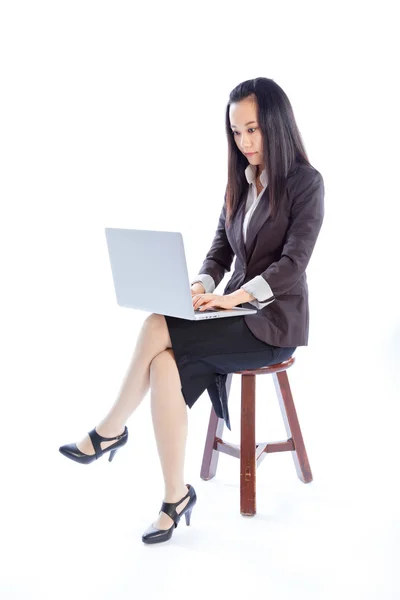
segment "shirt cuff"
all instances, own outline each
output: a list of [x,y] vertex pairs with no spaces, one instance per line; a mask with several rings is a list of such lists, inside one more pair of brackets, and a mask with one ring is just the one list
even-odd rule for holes
[[200,274],[198,275],[197,275],[195,280],[191,281],[191,285],[198,282],[202,283],[205,289],[205,293],[213,293],[215,289],[216,288],[214,279],[209,275],[207,274]]
[[275,300],[274,295],[269,285],[263,277],[260,275],[254,278],[245,284],[240,287],[250,294],[254,296],[255,300],[248,302],[254,306],[260,310]]

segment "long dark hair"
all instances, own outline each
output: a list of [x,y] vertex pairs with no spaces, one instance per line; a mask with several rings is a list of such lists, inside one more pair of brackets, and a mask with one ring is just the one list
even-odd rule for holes
[[226,110],[226,131],[228,142],[228,180],[226,190],[226,223],[229,227],[232,218],[248,185],[245,175],[245,170],[249,163],[236,145],[230,125],[229,108],[232,103],[254,96],[257,106],[257,119],[261,130],[263,142],[264,163],[268,179],[269,197],[272,219],[276,215],[279,203],[285,192],[286,180],[289,172],[297,161],[304,164],[310,165],[289,99],[281,87],[269,78],[260,77],[242,82],[230,92],[228,104]]

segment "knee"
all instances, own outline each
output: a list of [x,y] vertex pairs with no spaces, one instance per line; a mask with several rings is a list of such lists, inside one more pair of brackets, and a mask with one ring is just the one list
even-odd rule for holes
[[171,348],[172,345],[167,324],[165,316],[159,314],[153,313],[147,317],[144,322],[145,329],[150,329],[153,336],[162,341],[162,344],[167,348]]
[[150,330],[151,335],[155,337],[159,338],[160,334],[163,334],[167,328],[165,316],[153,313],[147,317],[144,322],[143,326],[146,330]]
[[157,313],[152,313],[144,320],[145,324],[150,326],[153,327],[160,327],[164,325],[166,325],[166,323],[164,315],[156,314]]

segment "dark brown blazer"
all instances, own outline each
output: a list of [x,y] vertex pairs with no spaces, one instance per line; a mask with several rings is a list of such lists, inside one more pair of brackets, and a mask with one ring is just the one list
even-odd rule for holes
[[[218,286],[226,272],[230,272],[233,259],[236,254],[234,271],[224,291],[224,295],[236,291],[244,284],[258,275],[264,276],[274,295],[274,300],[255,314],[243,316],[252,333],[259,339],[275,346],[288,347],[306,346],[308,342],[309,326],[309,311],[306,269],[312,254],[324,217],[324,182],[322,176],[315,168],[296,162],[288,175],[285,195],[282,199],[276,217],[272,219],[268,200],[269,190],[267,186],[248,225],[245,245],[242,232],[247,191],[243,196],[229,229],[225,226],[226,207],[225,200],[219,219],[217,230],[210,249],[199,272],[210,275]],[[242,307],[255,308],[249,303],[243,303]]]

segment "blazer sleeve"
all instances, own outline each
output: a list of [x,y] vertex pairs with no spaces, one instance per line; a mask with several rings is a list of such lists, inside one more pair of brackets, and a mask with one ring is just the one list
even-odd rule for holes
[[204,274],[198,274],[195,279],[191,281],[191,285],[198,282],[202,284],[205,290],[205,293],[213,293],[216,287],[215,283],[213,279],[210,275]]
[[[214,238],[202,266],[196,279],[191,282],[192,284],[196,281],[201,281],[205,286],[207,292],[212,293],[222,280],[225,274],[231,270],[231,266],[234,258],[234,252],[230,245],[225,231],[226,205],[224,201]],[[208,277],[201,278],[200,275],[207,275]]]
[[273,296],[266,298],[257,297],[260,302],[264,301],[265,305],[273,301],[275,297],[287,293],[297,282],[305,271],[310,259],[323,222],[324,214],[324,199],[325,191],[323,177],[318,171],[314,171],[305,175],[296,189],[292,204],[289,225],[286,235],[280,259],[269,266],[265,271],[242,287],[249,292],[261,290],[259,278],[262,277],[270,289]]

